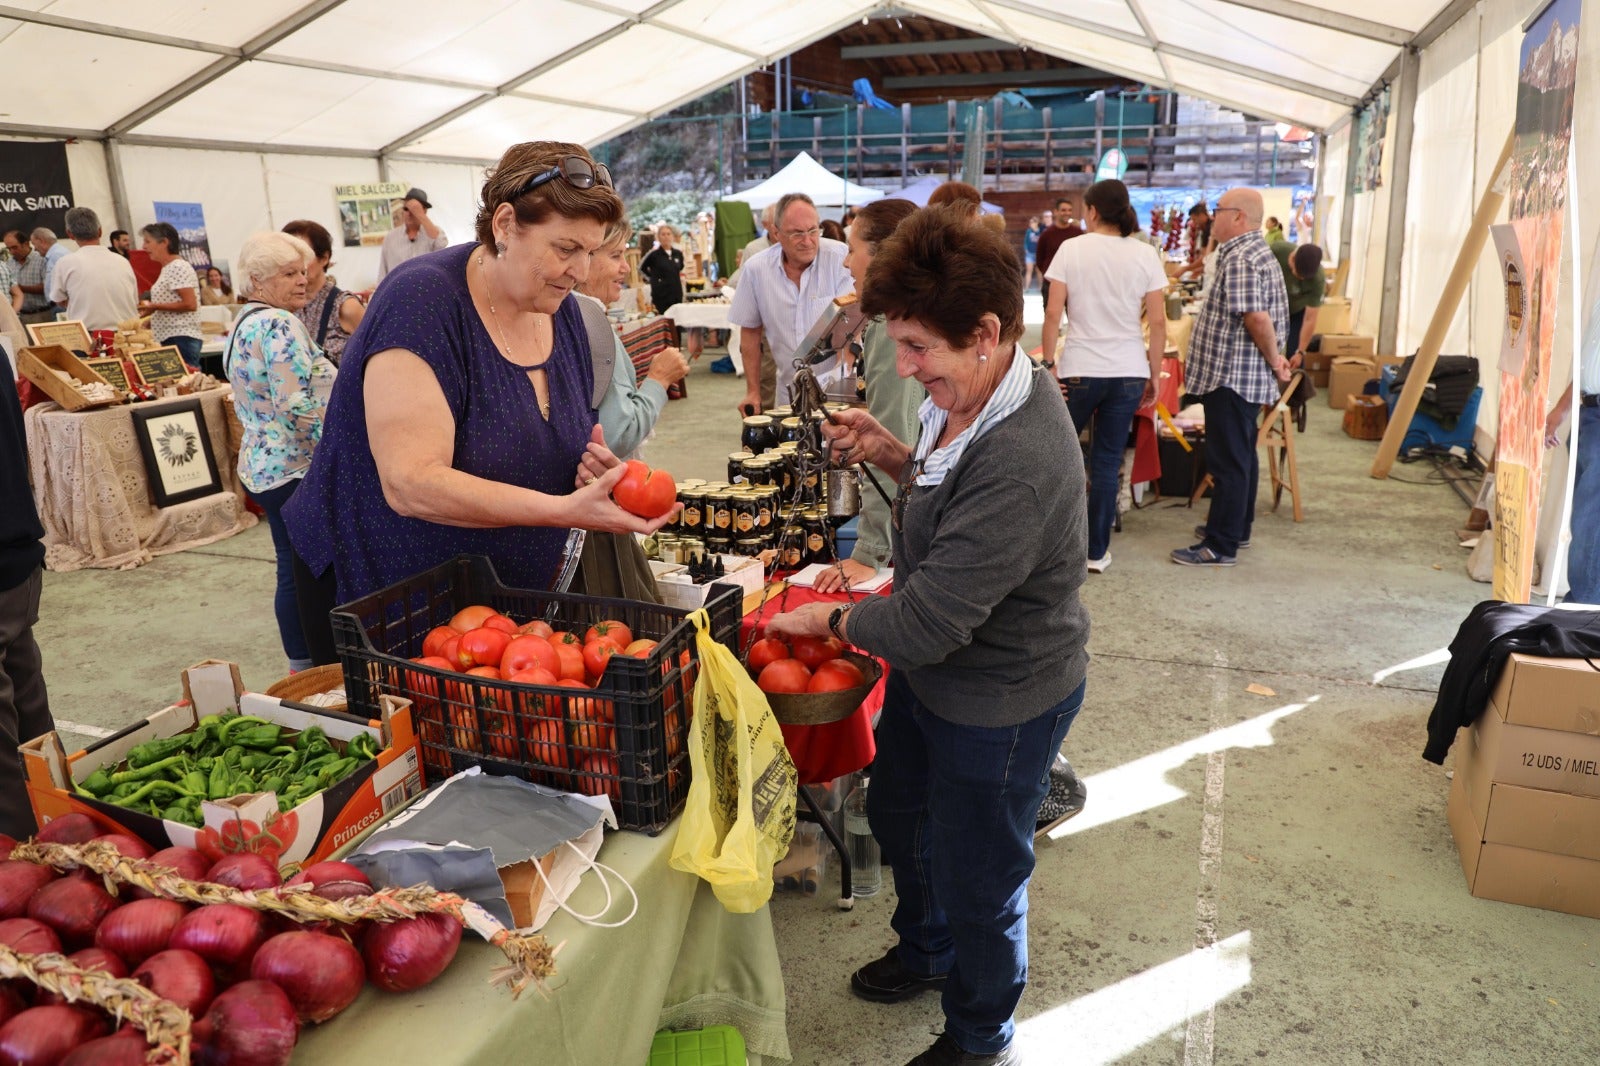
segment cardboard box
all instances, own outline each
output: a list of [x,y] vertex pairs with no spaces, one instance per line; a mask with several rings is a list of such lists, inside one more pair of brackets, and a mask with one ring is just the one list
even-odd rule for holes
[[100,383],[112,388],[111,383],[87,365],[69,350],[59,345],[24,347],[17,357],[17,372],[42,390],[66,411],[77,411],[122,403],[126,400],[126,394],[113,388],[114,399],[91,402],[55,374],[55,369],[63,370],[77,380],[86,383]]
[[[271,857],[280,864],[321,862],[380,818],[421,792],[420,754],[408,700],[382,696],[382,721],[364,721],[353,716],[245,692],[234,664],[211,660],[189,668],[183,675],[184,699],[79,752],[67,756],[57,733],[51,732],[20,747],[30,799],[39,823],[73,812],[89,815],[108,832],[129,832],[158,849],[174,845],[196,847],[204,852],[242,850],[236,825],[246,820],[273,836],[281,850]],[[274,793],[251,794],[203,804],[203,828],[158,818],[82,795],[74,786],[99,768],[121,762],[133,746],[193,729],[202,716],[235,711],[300,729],[316,724],[334,741],[347,741],[364,731],[380,741],[377,759],[361,763],[349,776],[280,815]]]
[[1483,830],[1483,841],[1600,861],[1600,799],[1495,782],[1493,762],[1482,754],[1471,729],[1458,738],[1454,766],[1456,779],[1462,780],[1475,823]]
[[1378,379],[1378,370],[1371,356],[1332,356],[1326,393],[1330,407],[1342,411],[1346,408],[1348,397],[1362,394],[1366,382]]
[[1323,333],[1320,346],[1321,353],[1331,358],[1342,356],[1356,356],[1370,358],[1376,355],[1376,341],[1373,337],[1356,335]]
[[1544,658],[1515,652],[1505,662],[1490,697],[1490,704],[1503,720],[1516,725],[1600,735],[1600,672],[1584,658]]
[[[1487,774],[1486,781],[1581,796],[1600,797],[1600,734],[1563,728],[1560,724],[1589,725],[1592,705],[1560,700],[1544,701],[1516,697],[1515,679],[1503,679],[1501,684],[1508,685],[1509,704],[1499,702],[1500,687],[1470,731],[1476,757],[1489,765],[1479,773]],[[1535,681],[1527,689],[1536,690],[1541,686]]]
[[1600,861],[1513,845],[1489,837],[1474,815],[1465,776],[1458,767],[1447,804],[1447,815],[1471,894],[1476,897],[1591,917],[1600,917]]
[[1343,334],[1348,332],[1351,327],[1351,302],[1345,297],[1326,297],[1319,309],[1316,324],[1316,331],[1326,334]]
[[1342,427],[1346,435],[1358,440],[1376,441],[1382,439],[1386,430],[1388,418],[1387,406],[1380,397],[1352,394],[1347,397]]

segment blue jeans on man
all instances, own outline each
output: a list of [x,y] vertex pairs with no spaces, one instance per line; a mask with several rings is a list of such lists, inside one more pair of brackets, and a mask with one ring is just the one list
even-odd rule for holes
[[1027,979],[1027,885],[1035,865],[1033,842],[1036,815],[1049,787],[1048,771],[1083,701],[1084,685],[1034,720],[1002,729],[958,725],[935,716],[918,700],[902,672],[891,669],[876,735],[877,749],[868,796],[869,824],[894,875],[897,904],[890,924],[899,936],[899,961],[919,977],[949,973],[942,996],[947,1032],[968,1053],[995,1054],[1007,1047],[1015,1036],[1013,1016]]
[[1148,379],[1131,377],[1065,377],[1061,381],[1074,427],[1080,431],[1094,420],[1092,440],[1088,456],[1089,487],[1088,502],[1088,557],[1092,562],[1108,555],[1110,537],[1115,520],[1122,462],[1134,416],[1139,408]]
[[301,483],[298,477],[278,487],[260,492],[249,491],[249,496],[264,511],[270,530],[276,555],[276,583],[274,607],[282,645],[292,671],[304,670],[314,665],[303,630],[296,598],[293,565],[293,550],[281,511]]
[[1205,415],[1206,470],[1215,480],[1203,543],[1219,555],[1231,557],[1238,554],[1240,544],[1250,540],[1256,504],[1259,475],[1259,455],[1256,449],[1260,405],[1248,401],[1224,385],[1200,396]]
[[1600,407],[1584,404],[1578,411],[1576,469],[1570,525],[1571,537],[1568,553],[1567,576],[1569,587],[1566,602],[1600,605]]

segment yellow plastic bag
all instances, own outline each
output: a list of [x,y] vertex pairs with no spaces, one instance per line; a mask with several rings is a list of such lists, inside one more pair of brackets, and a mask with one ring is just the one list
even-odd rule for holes
[[795,828],[797,773],[767,699],[730,650],[715,640],[709,630],[709,617],[703,609],[689,616],[696,626],[700,669],[694,693],[694,713],[687,732],[691,779],[686,805],[670,860],[671,867],[706,879],[725,908],[734,913],[752,913],[767,903],[773,889],[772,867],[786,852]]

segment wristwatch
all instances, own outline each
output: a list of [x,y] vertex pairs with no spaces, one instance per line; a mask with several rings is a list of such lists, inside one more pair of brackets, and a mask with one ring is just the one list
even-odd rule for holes
[[840,629],[840,626],[845,616],[851,609],[851,605],[841,605],[835,607],[829,614],[827,620],[827,627],[834,637],[842,641],[846,640]]

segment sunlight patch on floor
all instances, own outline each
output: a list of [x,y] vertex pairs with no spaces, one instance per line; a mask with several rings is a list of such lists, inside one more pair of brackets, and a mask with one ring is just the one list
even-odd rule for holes
[[1448,648],[1441,648],[1417,657],[1378,671],[1373,676],[1372,681],[1373,685],[1379,685],[1392,675],[1403,672],[1427,667],[1450,661],[1450,653]]

